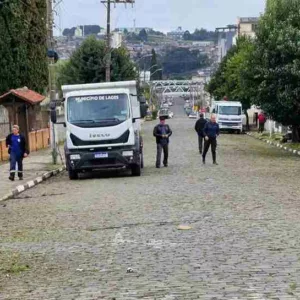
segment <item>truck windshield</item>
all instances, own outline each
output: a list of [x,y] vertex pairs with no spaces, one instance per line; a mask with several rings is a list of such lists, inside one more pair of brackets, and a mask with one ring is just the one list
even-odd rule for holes
[[68,114],[68,120],[70,123],[80,127],[104,127],[117,125],[127,120],[130,116],[128,101],[128,96],[125,94],[115,94],[113,95],[102,95],[84,96],[72,97],[68,98],[67,102],[68,108],[67,112]]
[[219,111],[218,113],[222,115],[241,115],[241,107],[235,106],[219,106]]

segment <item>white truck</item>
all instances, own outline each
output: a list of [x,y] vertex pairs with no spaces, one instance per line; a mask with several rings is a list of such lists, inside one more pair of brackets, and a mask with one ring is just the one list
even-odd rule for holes
[[[64,98],[65,112],[66,139],[65,148],[66,167],[71,180],[78,179],[78,174],[82,172],[107,169],[131,169],[132,176],[140,176],[143,165],[143,144],[140,131],[141,127],[140,119],[146,116],[148,106],[143,98],[137,96],[137,83],[134,81],[123,82],[101,83],[72,85],[62,86]],[[54,124],[56,121],[56,112],[52,106],[51,115],[51,119]]]
[[241,102],[235,101],[213,101],[211,108],[211,113],[215,115],[216,117],[217,123],[219,124],[220,130],[224,130],[235,131],[239,133],[243,133],[243,121],[242,106]]

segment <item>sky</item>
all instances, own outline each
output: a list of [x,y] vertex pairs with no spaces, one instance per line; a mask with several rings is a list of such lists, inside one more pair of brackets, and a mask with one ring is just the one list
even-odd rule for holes
[[[255,17],[263,13],[265,5],[265,0],[168,0],[137,0],[133,8],[128,4],[126,10],[124,4],[118,4],[117,7],[112,9],[112,28],[121,27],[132,27],[136,19],[136,27],[148,27],[165,32],[175,29],[180,26],[185,30],[189,30],[193,31],[196,28],[205,28],[211,30],[231,24],[236,24],[238,17]],[[79,25],[93,25],[97,24],[106,28],[106,9],[100,0],[63,0],[56,10],[60,17],[56,17],[56,32],[65,28],[73,27]]]

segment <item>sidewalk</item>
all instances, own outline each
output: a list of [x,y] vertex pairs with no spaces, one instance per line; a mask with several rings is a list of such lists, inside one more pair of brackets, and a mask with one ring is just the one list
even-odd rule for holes
[[[9,162],[4,163],[0,165],[0,199],[1,199],[10,193],[18,187],[26,184],[31,181],[31,182],[40,177],[51,171],[58,169],[62,167],[59,155],[57,160],[59,164],[57,165],[52,165],[51,149],[39,150],[41,151],[31,153],[28,157],[23,160],[24,166],[24,179],[21,181],[19,181],[17,175],[14,183],[8,179],[9,175]],[[36,185],[31,183],[30,183],[30,186]]]

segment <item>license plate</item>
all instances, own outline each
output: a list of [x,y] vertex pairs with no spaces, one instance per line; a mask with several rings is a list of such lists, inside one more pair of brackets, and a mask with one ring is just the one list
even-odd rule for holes
[[96,158],[108,158],[108,153],[97,153],[93,156]]

